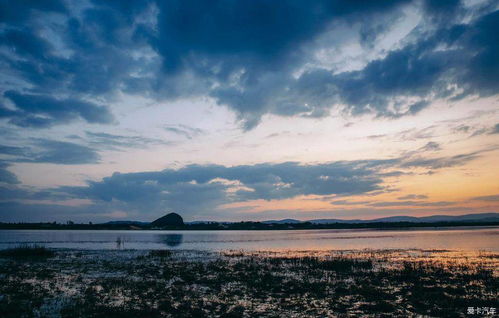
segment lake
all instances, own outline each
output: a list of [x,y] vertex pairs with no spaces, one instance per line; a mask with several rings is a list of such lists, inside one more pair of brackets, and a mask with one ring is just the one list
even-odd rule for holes
[[0,230],[0,250],[24,244],[37,244],[52,248],[87,249],[93,250],[106,249],[170,249],[209,250],[214,251],[223,250],[329,250],[386,249],[448,249],[470,251],[482,250],[487,251],[499,251],[499,227],[470,227],[460,228],[405,229],[401,230],[379,229],[304,230],[280,231],[125,231],[101,230]]

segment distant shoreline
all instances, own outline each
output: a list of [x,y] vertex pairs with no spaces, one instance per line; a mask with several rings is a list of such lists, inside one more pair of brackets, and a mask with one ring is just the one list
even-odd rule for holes
[[476,227],[499,226],[499,221],[489,222],[469,222],[461,221],[459,222],[393,222],[359,223],[340,223],[316,224],[307,222],[301,223],[286,223],[280,224],[274,223],[270,224],[258,222],[242,222],[226,224],[222,223],[210,223],[188,224],[181,226],[174,226],[156,227],[146,224],[69,224],[45,223],[0,223],[0,230],[103,230],[174,230],[197,231],[206,231],[215,230],[219,231],[236,230],[292,230],[337,229],[395,229],[449,227]]

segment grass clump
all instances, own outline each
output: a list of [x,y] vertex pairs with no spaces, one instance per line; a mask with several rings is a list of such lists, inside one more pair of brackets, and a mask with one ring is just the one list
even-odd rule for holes
[[155,257],[166,258],[171,257],[173,253],[169,250],[153,250],[149,252],[149,256],[151,257]]
[[331,259],[321,260],[315,260],[316,264],[316,267],[323,270],[327,270],[339,272],[350,272],[358,270],[368,270],[372,269],[373,265],[372,260],[368,259],[365,260],[336,257]]
[[43,246],[37,245],[22,245],[20,246],[3,250],[0,250],[0,257],[23,258],[49,258],[55,256],[55,252]]

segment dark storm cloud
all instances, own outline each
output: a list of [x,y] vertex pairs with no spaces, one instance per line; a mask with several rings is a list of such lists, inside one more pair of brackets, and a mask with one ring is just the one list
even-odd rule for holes
[[490,195],[488,196],[483,196],[473,197],[472,200],[487,201],[493,201],[491,202],[499,201],[499,195]]
[[[375,60],[366,65],[362,70],[334,75],[323,70],[318,70],[307,73],[301,76],[309,79],[305,83],[313,81],[322,86],[322,92],[328,92],[325,97],[332,103],[338,96],[342,102],[348,105],[349,110],[353,113],[364,113],[370,108],[374,109],[378,115],[396,117],[401,115],[417,113],[429,103],[423,99],[432,94],[442,97],[454,94],[446,88],[451,84],[458,84],[465,90],[466,94],[477,94],[487,96],[496,93],[498,88],[496,60],[489,60],[489,54],[497,54],[497,38],[490,33],[497,28],[498,12],[493,12],[478,19],[472,25],[457,25],[439,30],[433,35],[426,37],[422,35],[422,39],[399,50],[391,51],[384,59]],[[421,101],[410,104],[405,103],[408,108],[402,112],[393,112],[387,108],[398,98],[408,98],[406,97],[421,98]],[[435,50],[438,45],[454,46],[458,49]],[[491,69],[479,69],[478,65],[489,65]],[[305,85],[298,85],[298,92]],[[317,85],[312,86],[316,89]]]
[[5,162],[0,161],[0,183],[14,184],[18,184],[20,182],[19,181],[14,173],[10,172],[7,168],[8,168],[10,164]]
[[83,101],[74,99],[56,99],[50,96],[42,95],[22,94],[12,90],[4,92],[4,97],[9,100],[15,105],[16,109],[11,111],[6,111],[0,112],[0,117],[8,118],[10,123],[23,127],[33,127],[38,128],[49,127],[58,124],[68,123],[76,119],[81,118],[90,123],[110,123],[114,120],[112,115],[106,107]]
[[99,163],[100,157],[94,149],[81,145],[69,142],[58,141],[45,139],[36,139],[34,142],[35,147],[32,148],[29,153],[25,154],[24,157],[17,160],[19,162],[44,163],[48,163],[68,165],[87,164]]
[[356,201],[342,200],[338,200],[336,201],[331,201],[330,204],[335,205],[363,205],[368,203],[371,201]]
[[495,125],[491,128],[490,133],[491,134],[499,134],[499,123]]
[[[369,1],[365,2],[347,1],[316,1],[308,3],[290,0],[274,2],[265,0],[247,1],[236,1],[228,0],[200,2],[194,0],[184,1],[158,2],[159,11],[158,22],[158,37],[153,39],[155,47],[162,56],[165,69],[169,72],[173,72],[192,67],[195,59],[201,59],[201,63],[206,63],[208,67],[220,66],[213,74],[220,78],[225,78],[241,68],[250,66],[258,72],[265,68],[279,69],[296,60],[303,54],[302,45],[324,31],[334,19],[348,18],[352,23],[379,12],[390,10],[407,1]],[[201,72],[214,72],[204,66]]]
[[[366,113],[392,118],[416,114],[429,105],[432,98],[450,98],[454,100],[471,95],[488,96],[496,94],[499,87],[499,69],[497,59],[493,57],[499,54],[497,37],[493,36],[499,25],[499,11],[495,11],[478,18],[468,25],[443,25],[432,34],[419,34],[419,40],[400,49],[389,52],[384,58],[371,61],[361,70],[336,74],[326,69],[310,69],[295,79],[283,73],[265,74],[245,87],[219,88],[214,95],[223,103],[231,105],[236,108],[251,108],[254,104],[259,105],[261,113],[270,112],[286,116],[296,115],[325,116],[333,104],[344,104],[346,111],[354,115]],[[254,117],[250,117],[250,122],[256,123],[259,117],[253,112]],[[447,47],[443,50],[437,50],[436,47]]]
[[15,1],[5,0],[0,0],[0,22],[4,23],[15,24],[21,23],[31,18],[37,11],[47,13],[53,12],[60,13],[66,13],[66,8],[62,1],[54,0],[33,1],[31,0],[19,0]]
[[28,200],[37,200],[41,201],[54,200],[60,201],[65,200],[70,198],[70,196],[66,194],[62,193],[58,193],[52,190],[44,190],[40,191],[27,187],[23,187],[19,185],[13,185],[11,184],[7,186],[0,186],[0,201],[19,200],[17,201]]
[[425,139],[432,138],[437,136],[435,131],[437,127],[438,126],[432,125],[421,129],[408,129],[398,133],[395,136],[401,140],[404,141],[409,141],[421,139]]
[[425,207],[442,206],[446,206],[455,204],[455,202],[445,201],[428,202],[420,201],[387,201],[383,202],[376,202],[368,204],[367,205],[375,207],[381,207],[402,206],[416,206]]
[[467,163],[481,156],[482,151],[475,152],[466,154],[462,154],[449,157],[438,157],[434,158],[418,157],[410,157],[404,160],[401,164],[401,168],[414,168],[437,169],[446,168],[455,166],[459,166]]
[[4,155],[15,156],[24,156],[27,154],[26,153],[30,150],[25,147],[10,146],[4,145],[0,145],[0,154]]
[[[54,1],[32,1],[1,2],[0,18],[4,23],[0,33],[0,46],[6,49],[0,57],[5,77],[25,83],[31,94],[15,92],[5,95],[7,99],[24,97],[23,103],[14,102],[20,109],[0,108],[0,115],[15,125],[41,127],[64,123],[79,118],[95,123],[111,123],[112,117],[107,108],[95,104],[94,98],[106,99],[119,91],[161,99],[171,99],[198,96],[211,96],[219,103],[234,110],[247,129],[254,127],[266,113],[288,116],[320,117],[328,115],[331,108],[342,104],[345,111],[354,115],[368,113],[391,118],[415,114],[427,107],[434,98],[462,98],[470,95],[489,96],[497,93],[499,85],[499,46],[496,34],[499,13],[492,4],[468,10],[458,1],[424,1],[420,9],[424,17],[405,45],[371,61],[357,71],[339,72],[329,68],[309,66],[318,49],[334,47],[334,35],[339,24],[360,25],[360,41],[372,43],[394,23],[403,18],[402,7],[412,1],[316,1],[309,3],[294,1],[242,1],[220,0],[216,1],[127,1],[125,5],[119,1],[93,1],[81,11]],[[326,32],[333,35],[330,41],[319,40]],[[3,91],[11,90],[12,84],[4,84]],[[462,24],[464,16],[470,21]]]
[[[151,210],[171,208],[193,214],[197,210],[214,210],[217,206],[228,203],[255,200],[278,200],[310,195],[326,196],[331,195],[345,196],[365,195],[386,189],[383,180],[394,169],[407,166],[430,169],[437,169],[464,164],[473,158],[478,157],[478,153],[473,156],[467,155],[446,158],[442,157],[434,159],[418,159],[411,161],[406,157],[384,160],[344,161],[311,165],[303,165],[293,162],[274,164],[259,164],[228,167],[217,165],[190,165],[177,170],[168,169],[156,172],[116,173],[99,181],[89,181],[87,186],[79,187],[62,187],[57,190],[81,199],[108,202],[124,202],[129,208],[138,209],[144,206]],[[411,201],[399,201],[395,204],[417,205]],[[423,199],[427,196],[412,196],[399,199]],[[418,202],[422,205],[430,206],[434,203]]]
[[[401,169],[421,168],[435,170],[464,164],[481,155],[478,153],[459,156],[428,159],[405,157],[381,160],[342,161],[328,163],[304,165],[294,162],[234,166],[208,165],[190,165],[176,170],[170,169],[159,171],[128,173],[116,173],[99,181],[88,181],[86,186],[64,186],[40,191],[16,185],[17,178],[6,170],[7,164],[3,164],[0,174],[9,185],[0,188],[0,198],[16,200],[21,203],[28,200],[62,201],[72,199],[84,199],[89,200],[88,210],[93,213],[115,211],[121,211],[138,216],[158,215],[167,210],[174,210],[189,216],[201,215],[208,212],[213,216],[225,213],[224,204],[257,200],[279,200],[311,195],[319,196],[319,200],[330,201],[334,205],[372,204],[367,201],[356,202],[344,200],[336,200],[332,198],[362,195],[375,195],[394,190],[385,184],[384,178]],[[16,160],[32,162],[48,162],[62,164],[92,163],[99,159],[92,149],[70,143],[45,140],[34,140],[41,149],[29,160]],[[371,206],[451,206],[452,202],[439,202],[413,201],[427,198],[422,195],[412,195],[398,198],[400,201],[375,203]],[[27,213],[30,208],[37,211],[45,209],[36,205],[24,203],[15,207]]]
[[[86,138],[88,143],[93,146],[103,148],[107,150],[118,150],[121,148],[146,148],[151,145],[163,145],[170,144],[170,142],[161,139],[144,137],[145,136],[129,136],[112,134],[100,132],[94,132],[86,131]],[[84,139],[78,136],[71,136],[75,139]]]
[[462,124],[453,128],[453,131],[459,133],[468,133],[470,130],[472,128],[468,125],[464,125]]
[[478,124],[466,123],[469,120],[476,120],[483,116],[489,116],[494,114],[494,111],[490,112],[483,112],[477,111],[468,116],[460,119],[444,121],[445,122],[449,122],[452,124],[450,125],[452,132],[457,133],[468,134],[468,138],[470,138],[487,134],[487,135],[491,135],[499,133],[499,123],[491,126],[486,126]]
[[[490,135],[499,134],[499,124],[497,124],[490,127],[478,126],[476,127],[464,126],[469,128],[465,131],[466,130],[462,130],[460,131],[466,132],[470,131],[471,133],[469,136],[469,138],[485,135]],[[456,130],[462,127],[463,126],[458,126]]]
[[419,200],[428,199],[428,196],[426,195],[409,194],[407,195],[396,198],[399,200],[412,200],[416,199]]
[[441,150],[441,145],[435,142],[429,141],[425,146],[421,147],[418,151],[422,152],[433,151],[437,151]]
[[21,199],[25,199],[29,198],[29,192],[21,189],[22,188],[16,187],[10,187],[0,186],[0,200],[10,200]]
[[215,165],[190,165],[178,170],[166,170],[155,172],[129,173],[125,174],[116,173],[98,182],[90,181],[86,187],[63,187],[58,190],[71,194],[75,197],[107,202],[124,202],[130,207],[146,207],[153,210],[169,208],[192,213],[198,210],[212,209],[220,204],[259,199],[269,200],[290,198],[300,195],[359,194],[380,189],[382,180],[377,174],[376,170],[383,162],[376,162],[374,169],[371,162],[357,161],[359,162],[339,162],[315,165],[301,165],[297,163],[267,164],[227,167]]
[[184,137],[188,139],[192,139],[192,138],[200,135],[204,132],[202,129],[191,127],[184,125],[170,125],[163,128],[167,131]]
[[97,152],[92,148],[82,145],[74,143],[47,139],[30,139],[30,146],[21,147],[0,145],[0,155],[5,155],[9,156],[8,161],[13,163],[16,162],[41,163],[48,163],[69,165],[98,163],[100,158]]
[[[132,20],[127,20],[119,10],[113,11],[106,7],[102,9],[91,7],[78,17],[73,16],[75,10],[67,10],[55,1],[12,1],[7,4],[2,1],[2,7],[9,7],[5,12],[6,23],[0,30],[0,46],[3,50],[0,59],[5,79],[1,89],[5,92],[4,100],[11,100],[17,109],[1,107],[0,112],[1,117],[9,119],[10,123],[18,126],[39,128],[68,123],[79,118],[91,123],[108,124],[113,122],[113,117],[108,108],[93,102],[98,98],[103,99],[123,85],[123,76],[135,70],[135,61],[128,48],[135,42],[121,34],[127,33]],[[20,87],[23,83],[29,94],[12,91],[11,89]],[[23,12],[16,16],[15,12]],[[40,2],[47,3],[41,6]]]
[[[404,152],[403,156],[407,158],[407,164],[411,165],[417,161],[418,161],[417,156],[426,153],[436,152],[441,150],[442,149],[439,143],[431,141],[429,141],[423,146],[415,150]],[[440,160],[438,159],[430,159],[433,160]],[[451,160],[448,158],[446,158],[446,160]],[[423,159],[426,160],[428,159]]]
[[100,163],[100,157],[98,151],[103,150],[120,151],[126,148],[146,148],[152,145],[161,145],[170,144],[170,142],[160,139],[144,137],[145,136],[129,136],[86,131],[84,138],[77,135],[71,135],[66,138],[78,141],[74,142],[37,138],[33,138],[23,141],[26,146],[21,147],[8,145],[0,145],[0,156],[4,157],[4,160],[11,162],[46,163],[69,165],[88,164]]

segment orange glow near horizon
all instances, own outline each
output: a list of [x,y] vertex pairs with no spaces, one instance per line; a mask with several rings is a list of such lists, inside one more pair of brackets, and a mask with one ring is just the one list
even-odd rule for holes
[[[492,171],[489,168],[498,156],[498,151],[492,151],[486,157],[480,158],[460,167],[453,167],[431,174],[425,172],[413,170],[409,173],[400,177],[385,178],[385,186],[397,189],[392,192],[383,192],[375,195],[335,196],[323,196],[311,195],[279,200],[255,200],[225,204],[220,208],[238,210],[255,215],[262,219],[267,219],[266,214],[273,211],[286,211],[298,219],[311,219],[310,215],[323,214],[330,218],[354,219],[359,218],[371,219],[395,215],[428,216],[437,214],[448,215],[457,215],[473,213],[493,212],[499,210],[499,201],[490,199],[482,199],[478,197],[496,196],[499,191],[499,168]],[[359,217],[355,212],[359,210],[365,210],[369,217]],[[410,198],[414,194],[425,196],[418,198]],[[340,204],[331,204],[336,201]]]

